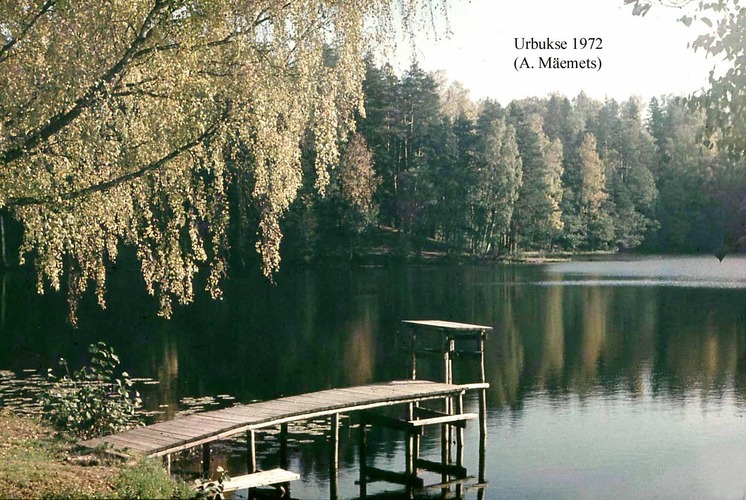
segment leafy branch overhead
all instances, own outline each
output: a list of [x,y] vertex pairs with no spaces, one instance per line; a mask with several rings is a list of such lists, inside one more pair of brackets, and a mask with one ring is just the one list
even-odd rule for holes
[[[280,220],[302,185],[301,147],[310,135],[315,153],[316,188],[323,193],[332,167],[339,162],[338,145],[354,126],[354,114],[362,111],[363,54],[372,44],[387,41],[396,25],[412,31],[437,8],[445,8],[438,0],[363,0],[359,2],[247,0],[79,0],[24,0],[0,3],[0,209],[11,211],[25,228],[21,254],[34,257],[40,293],[48,285],[59,290],[63,277],[67,278],[72,312],[90,282],[95,283],[99,304],[105,306],[106,263],[116,260],[121,243],[135,248],[148,291],[159,299],[161,315],[169,316],[173,302],[191,302],[194,278],[203,262],[209,266],[208,291],[219,298],[220,282],[226,273],[230,203],[241,203],[257,211],[256,244],[267,277],[279,268]],[[239,182],[249,187],[245,197],[229,200],[229,187]]]
[[718,146],[725,149],[734,157],[743,157],[746,153],[746,67],[746,44],[743,37],[746,32],[746,9],[740,0],[715,0],[711,1],[675,0],[625,0],[625,4],[632,4],[634,15],[645,15],[654,6],[669,6],[682,7],[682,15],[678,20],[687,26],[697,27],[703,32],[694,38],[690,45],[695,51],[701,50],[707,55],[720,62],[723,68],[713,68],[709,76],[709,88],[691,98],[691,104],[705,112],[708,122],[709,135],[704,138],[711,147]]

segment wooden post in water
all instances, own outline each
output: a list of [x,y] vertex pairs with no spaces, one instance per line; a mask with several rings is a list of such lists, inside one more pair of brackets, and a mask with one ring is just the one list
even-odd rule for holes
[[339,427],[340,413],[335,413],[331,415],[330,421],[331,425],[330,432],[331,443],[330,444],[330,500],[336,500],[339,498],[338,491],[338,479],[339,457]]
[[[414,432],[407,431],[406,433],[405,460],[405,470],[407,478],[410,479],[416,476],[417,471],[414,454],[415,450],[415,443]],[[408,406],[407,420],[410,421],[414,419],[414,404],[410,403]],[[411,483],[408,483],[406,487],[410,495],[412,490]]]
[[[452,362],[455,349],[455,341],[449,337],[444,337],[442,346],[444,369],[443,381],[447,384],[453,383],[453,364]],[[444,424],[441,427],[441,462],[443,466],[451,464],[451,453],[452,429],[450,425]],[[443,401],[443,413],[447,415],[452,413],[453,404],[450,397],[445,397]],[[442,482],[448,482],[448,474],[444,471],[441,475]]]
[[[449,426],[445,424],[441,424],[441,464],[444,466],[448,464]],[[449,361],[449,341],[447,337],[442,340],[442,345],[441,349],[443,357],[443,383],[449,383],[450,370]],[[449,414],[449,398],[443,398],[443,414]],[[446,472],[441,472],[441,479],[444,484],[448,478]]]
[[[417,476],[417,461],[419,457],[420,437],[419,433],[409,430],[407,434],[409,446],[409,455],[407,462],[412,476]],[[413,403],[409,405],[408,412],[408,420],[411,421],[415,418],[415,409],[416,405]]]
[[248,474],[251,474],[257,472],[256,447],[256,438],[254,430],[249,430],[246,432],[247,442],[247,470]]
[[[479,391],[479,470],[478,479],[480,483],[485,483],[486,442],[487,434],[487,411],[486,406],[487,390],[484,388]],[[486,330],[480,332],[479,342],[480,364],[480,374],[482,383],[486,382],[485,364],[484,357]]]
[[366,423],[364,417],[362,417],[359,426],[359,463],[360,467],[359,474],[360,498],[366,498],[367,494],[367,481],[366,466],[367,462],[366,451]]
[[[459,467],[463,467],[464,457],[464,428],[459,426],[456,432],[456,465]],[[456,414],[463,414],[464,412],[463,394],[460,394],[456,400]]]
[[[446,384],[453,384],[453,360],[456,350],[456,341],[449,337],[448,342],[448,348],[446,353],[448,365],[448,369],[446,381]],[[447,424],[446,429],[446,436],[448,447],[446,450],[446,460],[442,465],[450,465],[452,461],[451,460],[454,428]],[[453,400],[449,396],[446,400],[446,409],[445,413],[450,416],[453,412]]]
[[[280,441],[280,452],[279,454],[280,468],[287,470],[289,466],[288,447],[288,423],[284,423],[280,425],[280,433],[279,437]],[[290,493],[290,482],[282,483],[280,486],[284,487],[288,498],[293,497]]]
[[284,469],[288,468],[289,461],[288,456],[288,423],[283,423],[280,427],[280,468]]
[[205,480],[210,478],[210,442],[202,444],[202,475]]
[[[441,424],[441,464],[444,466],[448,465],[449,459],[448,461],[449,455],[448,444],[449,425],[445,424]],[[448,480],[448,474],[444,469],[441,474],[441,479],[442,483],[446,483]]]
[[[405,470],[408,477],[416,476],[416,460],[415,455],[419,453],[419,441],[413,433],[407,431],[405,451]],[[410,331],[410,352],[411,374],[412,381],[417,379],[417,340],[416,329],[412,328]],[[410,403],[408,406],[408,420],[414,419],[414,404]],[[411,496],[412,490],[410,485],[407,485],[407,491]]]
[[410,354],[411,376],[411,380],[416,380],[417,371],[416,368],[417,361],[416,342],[416,329],[411,327],[410,332]]

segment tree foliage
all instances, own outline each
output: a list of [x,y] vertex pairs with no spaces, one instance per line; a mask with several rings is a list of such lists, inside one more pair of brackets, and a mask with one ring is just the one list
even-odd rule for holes
[[225,276],[229,218],[228,185],[244,178],[249,189],[242,203],[250,203],[259,214],[256,243],[264,273],[270,277],[280,264],[281,219],[302,186],[301,146],[309,136],[315,153],[315,188],[323,194],[331,167],[339,162],[338,144],[354,126],[355,111],[362,112],[363,53],[372,41],[382,42],[398,24],[413,31],[432,9],[445,6],[432,0],[363,0],[355,3],[323,0],[277,2],[273,0],[23,0],[0,2],[0,208],[11,212],[24,226],[23,254],[34,257],[41,292],[47,283],[57,290],[66,276],[72,308],[91,281],[95,284],[99,302],[103,307],[107,263],[116,261],[121,243],[135,248],[148,291],[160,300],[160,313],[169,316],[173,301],[192,301],[194,276],[203,265],[209,266],[208,291],[218,298],[221,279]]
[[578,195],[580,226],[583,236],[584,243],[592,250],[606,245],[612,239],[613,227],[607,208],[608,197],[605,166],[597,151],[597,144],[595,136],[591,133],[586,133],[578,149],[578,154],[580,162],[580,176],[578,190]]
[[475,234],[474,249],[477,253],[498,252],[507,246],[514,211],[523,177],[523,167],[514,127],[506,122],[505,118],[496,107],[496,103],[485,102],[479,116],[478,125],[479,137],[476,156],[474,160],[477,176],[474,186],[474,211],[473,230]]
[[560,208],[563,192],[561,179],[563,171],[563,148],[559,139],[550,139],[545,133],[543,127],[543,117],[540,113],[516,106],[511,110],[517,133],[518,144],[522,159],[523,173],[522,183],[516,205],[517,233],[526,248],[551,246],[551,242],[563,227]]
[[[12,215],[23,227],[22,255],[35,263],[39,289],[67,287],[72,310],[92,282],[103,307],[108,266],[116,261],[123,245],[133,248],[148,291],[159,299],[161,315],[170,315],[174,302],[191,302],[196,274],[206,267],[208,292],[219,298],[231,248],[255,245],[268,277],[280,267],[281,218],[293,207],[292,223],[310,245],[336,228],[355,238],[372,223],[393,226],[418,245],[428,239],[445,243],[450,252],[497,253],[522,249],[638,247],[704,249],[705,242],[692,243],[693,233],[702,232],[731,248],[746,235],[744,185],[746,45],[742,42],[746,16],[736,0],[697,3],[682,21],[709,25],[713,30],[695,40],[692,47],[728,61],[726,72],[713,72],[708,91],[689,99],[689,109],[664,98],[651,103],[647,124],[640,101],[596,101],[581,93],[572,100],[558,95],[514,102],[504,109],[492,102],[472,103],[466,88],[413,65],[400,76],[388,65],[377,66],[365,50],[387,39],[399,24],[410,33],[430,21],[431,9],[442,8],[446,0],[276,1],[264,0],[23,0],[0,3],[0,222]],[[655,0],[626,0],[642,15]],[[716,229],[704,231],[702,221],[717,215]],[[697,137],[707,138],[707,152],[700,149]]]
[[[695,51],[702,51],[717,61],[709,75],[709,87],[687,98],[690,110],[701,112],[705,119],[705,125],[698,135],[716,156],[726,155],[716,162],[717,178],[722,182],[710,183],[715,191],[712,198],[721,209],[715,225],[723,229],[720,238],[722,248],[728,250],[746,248],[746,198],[743,194],[746,182],[743,170],[743,162],[746,155],[746,46],[743,35],[746,30],[746,10],[741,0],[685,1],[687,7],[679,20],[686,25],[703,28],[704,32],[695,38],[690,45]],[[624,0],[628,4],[633,4],[633,14],[644,15],[655,5],[668,3],[661,0]]]
[[604,250],[644,248],[650,251],[712,252],[722,245],[726,251],[743,247],[743,189],[746,179],[741,161],[734,162],[728,149],[709,148],[700,140],[707,126],[706,113],[686,106],[682,98],[662,97],[652,100],[647,109],[639,99],[597,101],[582,93],[572,99],[557,95],[513,101],[506,109],[490,101],[468,104],[468,92],[460,85],[447,83],[440,74],[425,75],[415,67],[398,78],[387,64],[376,68],[369,59],[365,87],[368,118],[360,118],[359,130],[373,150],[373,168],[382,181],[375,195],[382,212],[374,223],[392,226],[417,242],[424,238],[443,244],[448,253],[497,254],[514,251],[563,249]]
[[[732,155],[740,157],[746,153],[746,57],[746,46],[743,39],[743,34],[746,30],[746,10],[740,0],[704,0],[694,1],[688,0],[684,2],[675,2],[676,7],[687,6],[679,21],[688,26],[704,27],[706,31],[695,38],[690,45],[695,51],[701,50],[706,54],[722,61],[721,67],[714,67],[709,76],[709,88],[702,93],[690,96],[690,103],[704,112],[708,123],[708,129],[702,133],[708,144],[718,143],[724,148],[728,148]],[[625,0],[625,4],[633,4],[633,14],[645,16],[653,6],[670,6],[663,0]]]
[[361,134],[355,134],[344,151],[338,173],[338,187],[342,199],[351,207],[355,209],[367,218],[371,218],[374,211],[374,195],[381,178],[376,176],[373,164],[372,154]]

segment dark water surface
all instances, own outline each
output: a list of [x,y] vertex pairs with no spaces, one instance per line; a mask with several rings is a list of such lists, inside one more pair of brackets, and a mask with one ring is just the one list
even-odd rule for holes
[[[398,346],[403,340],[400,319],[442,319],[490,325],[496,329],[487,342],[488,413],[487,498],[642,498],[741,499],[746,493],[746,258],[727,257],[721,264],[713,257],[696,258],[662,258],[513,266],[284,269],[273,288],[255,277],[233,276],[221,303],[199,297],[195,305],[177,309],[172,321],[156,319],[154,301],[145,296],[136,272],[119,268],[112,277],[107,311],[99,311],[92,302],[82,304],[77,331],[66,325],[66,303],[60,294],[36,295],[34,278],[18,271],[0,277],[0,369],[21,374],[24,369],[44,371],[65,356],[73,367],[83,361],[86,345],[100,339],[115,347],[130,374],[160,382],[142,387],[147,407],[161,419],[172,418],[177,411],[215,408],[232,403],[405,377],[407,364]],[[327,498],[328,452],[321,422],[293,429],[290,469],[302,474],[292,493],[299,498]],[[397,434],[373,433],[369,464],[382,468],[404,470],[404,443]],[[340,484],[342,497],[356,496],[357,460],[353,431],[347,421],[342,430]],[[229,441],[218,447],[216,460],[238,471],[242,467],[241,444]],[[274,435],[264,435],[259,449],[262,467],[277,466]],[[476,473],[476,425],[468,426],[466,466]],[[439,437],[425,435],[423,456],[438,458]],[[456,382],[472,382],[477,372],[470,367],[456,368]],[[187,455],[177,465],[186,472],[198,467]],[[399,488],[377,483],[369,492]],[[431,377],[440,377],[438,366],[425,367]],[[466,399],[467,411],[476,411],[477,400]]]

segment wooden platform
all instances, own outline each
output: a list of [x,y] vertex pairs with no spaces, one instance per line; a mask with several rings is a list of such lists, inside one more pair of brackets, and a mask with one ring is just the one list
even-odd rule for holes
[[177,419],[130,430],[119,434],[91,439],[79,444],[88,448],[103,448],[115,453],[133,452],[148,456],[163,456],[240,433],[307,419],[397,404],[412,403],[424,400],[458,396],[468,390],[488,388],[487,383],[466,384],[460,385],[418,380],[405,380],[338,389],[332,389],[200,413]]
[[402,322],[407,325],[432,329],[453,335],[457,335],[461,333],[470,335],[476,332],[487,332],[492,330],[492,327],[487,326],[439,320],[403,320]]
[[278,468],[254,473],[231,478],[223,483],[223,492],[229,492],[272,485],[289,482],[300,479],[300,475],[283,469]]

